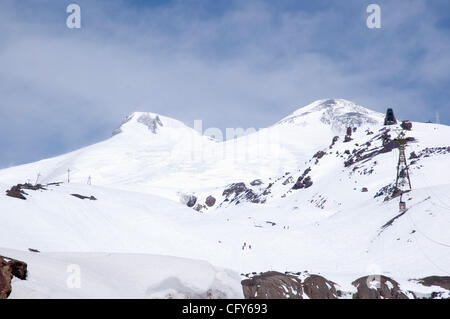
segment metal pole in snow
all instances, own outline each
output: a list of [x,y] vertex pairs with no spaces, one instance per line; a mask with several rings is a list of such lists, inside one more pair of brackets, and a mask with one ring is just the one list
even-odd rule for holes
[[35,183],[35,185],[37,185],[39,178],[41,175],[42,174],[38,173],[37,176]]

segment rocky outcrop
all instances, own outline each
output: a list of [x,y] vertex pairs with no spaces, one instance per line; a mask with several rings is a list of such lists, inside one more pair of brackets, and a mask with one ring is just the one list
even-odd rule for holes
[[450,291],[450,277],[448,276],[430,276],[418,280],[419,283],[425,286],[431,287],[432,286],[438,286],[445,289]]
[[251,186],[258,186],[263,184],[263,182],[259,179],[255,179],[257,180],[254,180],[251,182],[250,183]]
[[8,262],[12,269],[12,275],[22,280],[26,280],[27,278],[28,273],[27,268],[27,264],[24,262],[18,260],[12,259],[11,258]]
[[18,184],[14,186],[10,187],[12,188],[6,191],[6,195],[12,197],[24,200],[28,199],[24,196],[29,194],[24,191],[25,190],[35,190],[33,191],[40,190],[46,190],[46,189],[43,185],[39,184],[37,184],[33,185],[29,183],[24,183],[26,184]]
[[305,188],[309,188],[313,184],[312,180],[310,176],[305,176],[307,177],[300,176],[297,180],[297,181],[292,188],[292,189],[296,190]]
[[336,284],[318,275],[311,275],[307,273],[283,273],[272,271],[257,275],[242,281],[244,297],[247,299],[336,299],[339,294],[336,288]]
[[308,175],[311,171],[311,168],[309,167],[301,174],[303,175],[299,176],[296,182],[292,188],[294,190],[302,189],[303,188],[307,188],[311,186],[312,186],[313,183],[311,177],[306,175]]
[[430,294],[429,298],[434,299],[450,299],[450,277],[448,276],[430,276],[418,280],[416,281],[420,284],[427,287],[440,287],[442,291],[435,291]]
[[254,278],[243,280],[242,282],[244,297],[247,299],[285,299],[289,298],[294,299],[302,299],[303,294],[303,290],[301,281],[298,277],[271,271],[252,277]]
[[245,184],[246,183],[240,182],[238,183],[234,183],[230,185],[223,191],[222,196],[224,196],[228,199],[231,195],[237,196],[243,192],[244,192],[248,190]]
[[4,299],[8,298],[12,290],[11,281],[14,276],[24,281],[27,277],[27,263],[14,259],[2,256],[0,256],[0,299]]
[[344,138],[344,143],[346,143],[352,141],[353,139],[351,138],[352,132],[353,131],[351,127],[348,127],[346,133],[345,137]]
[[311,275],[305,279],[303,283],[304,293],[311,299],[337,299],[342,293],[336,289],[336,284],[319,275]]
[[416,159],[419,157],[417,155],[414,151],[410,153],[410,158],[409,156],[410,161],[412,159]]
[[75,197],[84,200],[82,199],[97,200],[96,197],[92,196],[93,195],[89,196],[86,196],[78,194],[72,194],[70,195]]
[[0,299],[7,299],[11,292],[11,281],[13,276],[12,273],[12,267],[0,257]]
[[381,275],[373,275],[369,276],[362,277],[352,282],[352,285],[357,288],[357,292],[353,293],[353,299],[409,299],[405,292],[400,289],[398,282],[388,277]]
[[294,182],[294,180],[292,176],[290,176],[281,183],[284,185],[286,185]]
[[401,126],[404,130],[411,131],[412,129],[412,123],[409,121],[402,121]]
[[6,193],[7,196],[24,200],[26,200],[26,199],[25,195],[29,195],[23,191],[18,185],[11,187],[11,189],[7,190]]
[[309,274],[307,271],[294,273],[290,272],[282,273],[273,271],[262,273],[240,274],[247,278],[241,282],[245,299],[349,299],[347,298],[359,299],[450,299],[450,277],[432,276],[420,279],[409,280],[421,285],[428,287],[434,287],[433,292],[424,293],[419,287],[417,291],[410,291],[402,290],[399,283],[393,279],[383,275],[372,275],[362,277],[352,282],[356,291],[342,291],[337,284],[319,275]]
[[[371,160],[375,157],[381,154],[389,153],[393,150],[398,148],[398,144],[397,140],[391,138],[390,129],[384,128],[380,130],[380,133],[374,136],[366,143],[355,149],[350,153],[344,152],[349,155],[344,162],[344,166],[347,167],[351,166],[357,163],[362,163],[367,162]],[[407,143],[414,142],[416,138],[412,137],[407,137],[406,140]],[[372,147],[371,146],[376,144],[380,145]]]
[[163,127],[163,124],[158,115],[155,115],[157,116],[153,118],[150,114],[142,114],[137,120],[137,122],[142,124],[146,126],[153,134],[156,134],[159,127]]
[[321,159],[324,155],[325,155],[327,154],[323,151],[318,151],[318,152],[314,154],[313,158]]
[[339,139],[339,136],[334,136],[332,140],[332,142],[330,146],[328,147],[331,148],[332,148]]
[[222,196],[225,196],[224,202],[233,203],[237,205],[241,202],[246,202],[259,203],[264,202],[260,199],[260,195],[251,189],[246,186],[244,182],[235,183],[231,184],[223,191]]
[[215,205],[216,201],[216,199],[212,196],[211,195],[207,197],[205,201],[205,204],[209,207],[211,207]]
[[197,198],[195,195],[189,194],[182,194],[180,198],[181,203],[185,204],[188,207],[192,208],[197,202]]

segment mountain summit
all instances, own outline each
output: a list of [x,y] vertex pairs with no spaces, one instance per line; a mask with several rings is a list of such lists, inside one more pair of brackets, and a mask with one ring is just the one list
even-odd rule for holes
[[319,100],[299,109],[280,121],[279,124],[287,123],[308,125],[306,124],[317,124],[319,123],[328,125],[336,133],[341,133],[348,127],[360,127],[366,125],[377,125],[382,123],[383,118],[383,114],[371,110],[344,99],[322,99],[324,100]]
[[[171,199],[178,198],[177,192],[190,192],[209,187],[222,187],[232,182],[241,181],[249,182],[256,179],[265,179],[297,169],[318,151],[328,147],[335,136],[342,136],[348,127],[357,128],[367,126],[374,131],[383,124],[383,114],[375,112],[344,99],[324,99],[312,103],[299,109],[272,126],[238,138],[219,143],[177,120],[151,112],[134,112],[127,116],[109,139],[64,155],[0,171],[0,178],[4,181],[15,183],[35,180],[38,173],[40,182],[67,181],[67,173],[70,168],[70,178],[73,183],[85,183],[90,178],[96,185],[120,187],[122,189],[151,193]],[[357,132],[364,132],[363,127]]]
[[183,123],[177,120],[154,113],[148,112],[133,112],[127,116],[119,127],[113,131],[113,136],[121,133],[125,131],[129,132],[133,132],[147,130],[151,133],[156,134],[164,127],[175,128],[187,128]]

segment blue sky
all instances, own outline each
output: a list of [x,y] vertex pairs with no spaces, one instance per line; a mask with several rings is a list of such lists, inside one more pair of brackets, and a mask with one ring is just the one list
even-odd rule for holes
[[[82,11],[82,28],[74,31],[66,27],[66,5],[76,1],[44,0],[15,1],[1,0],[0,8],[0,168],[30,162],[60,154],[106,139],[127,114],[135,110],[156,112],[181,120],[191,127],[196,119],[204,120],[203,127],[267,127],[300,107],[322,98],[345,98],[383,113],[387,107],[393,107],[400,118],[421,121],[434,120],[438,112],[441,123],[450,124],[450,2],[446,0],[348,1],[327,0],[307,1],[197,0],[193,1],[91,0],[77,1]],[[371,3],[380,4],[382,11],[382,29],[371,30],[366,27],[366,6]]]

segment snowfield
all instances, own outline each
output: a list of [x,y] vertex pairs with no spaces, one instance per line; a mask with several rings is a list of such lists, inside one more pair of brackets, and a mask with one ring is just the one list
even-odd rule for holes
[[31,298],[157,298],[181,299],[214,298],[242,298],[242,291],[239,275],[234,272],[214,267],[206,262],[167,256],[132,254],[90,253],[37,253],[23,252],[1,248],[2,253],[17,259],[26,260],[30,269],[27,280],[13,279],[13,289],[10,299]]
[[[270,271],[306,271],[322,275],[350,291],[349,283],[356,278],[371,274],[382,274],[395,279],[406,287],[415,286],[410,280],[433,275],[450,276],[450,126],[414,122],[407,136],[415,139],[406,148],[413,190],[404,196],[409,211],[399,217],[398,198],[387,200],[383,188],[395,182],[398,150],[387,148],[384,139],[388,134],[392,142],[401,130],[399,125],[383,126],[384,116],[345,100],[321,100],[298,110],[272,126],[225,142],[216,141],[175,120],[151,113],[137,112],[130,115],[108,140],[61,156],[25,165],[0,170],[0,248],[0,253],[29,263],[30,280],[13,282],[12,298],[209,298],[243,298],[239,274]],[[26,200],[5,196],[6,191],[18,183],[35,182],[38,173],[45,190],[26,190]],[[66,267],[71,264],[79,264],[82,271],[82,289],[68,289]],[[78,198],[72,195],[94,196],[96,200]],[[352,128],[351,139],[345,142],[348,127]],[[67,183],[67,169],[71,170],[71,183]],[[215,199],[212,205],[205,204],[210,196]],[[43,253],[26,252],[29,248],[37,249]],[[195,198],[194,205],[187,205],[189,198]],[[62,182],[59,186],[44,184]],[[86,183],[90,176],[92,185]]]

